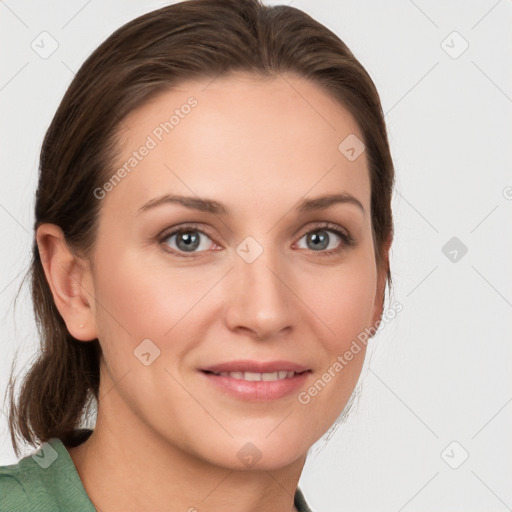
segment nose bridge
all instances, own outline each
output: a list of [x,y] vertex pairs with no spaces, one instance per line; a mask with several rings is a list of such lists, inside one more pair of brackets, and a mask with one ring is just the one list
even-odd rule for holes
[[293,324],[292,315],[293,306],[291,292],[285,284],[287,279],[284,270],[284,261],[278,251],[274,248],[264,247],[262,243],[248,236],[236,249],[234,268],[231,276],[232,282],[227,319],[231,328],[245,328],[251,330],[260,337],[268,337]]

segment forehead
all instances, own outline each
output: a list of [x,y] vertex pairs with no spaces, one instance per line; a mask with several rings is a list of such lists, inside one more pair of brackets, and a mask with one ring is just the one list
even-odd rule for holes
[[[343,191],[358,195],[361,202],[369,202],[369,180],[365,153],[351,162],[340,150],[340,144],[349,137],[364,139],[359,127],[347,109],[316,85],[305,79],[291,74],[283,74],[268,79],[246,73],[237,73],[228,76],[185,82],[170,90],[160,94],[128,116],[122,126],[117,168],[125,166],[128,175],[111,195],[130,203],[141,203],[165,192],[203,195],[223,200],[229,195],[235,207],[257,203],[261,206],[271,206],[276,200],[295,202],[308,194]],[[145,147],[144,157],[133,156]],[[126,165],[131,158],[133,166]]]

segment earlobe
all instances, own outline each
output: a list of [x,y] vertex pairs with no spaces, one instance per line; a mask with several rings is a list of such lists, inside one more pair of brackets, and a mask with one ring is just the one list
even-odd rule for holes
[[89,270],[84,263],[75,256],[68,246],[61,228],[56,225],[46,223],[39,226],[36,233],[36,240],[46,278],[51,290],[55,304],[65,323],[70,334],[75,338],[82,341],[89,341],[97,338],[94,311],[94,291],[85,285]]

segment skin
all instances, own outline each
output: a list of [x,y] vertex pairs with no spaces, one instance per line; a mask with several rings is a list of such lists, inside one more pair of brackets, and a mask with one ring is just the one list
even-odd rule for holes
[[[306,365],[312,370],[300,391],[307,390],[347,349],[360,332],[376,323],[381,315],[387,263],[376,268],[370,211],[370,181],[365,153],[350,162],[337,148],[349,133],[364,138],[349,112],[314,84],[288,73],[270,81],[242,73],[219,78],[185,83],[129,114],[121,133],[119,167],[156,127],[193,95],[199,104],[102,200],[96,244],[90,259],[79,259],[70,252],[58,227],[47,223],[38,228],[37,239],[55,302],[71,334],[83,343],[98,338],[104,354],[101,367],[99,408],[96,429],[87,442],[68,450],[91,500],[100,511],[125,510],[275,512],[293,510],[293,497],[309,448],[328,430],[344,408],[356,384],[364,359],[364,348],[306,405],[299,403],[297,393],[267,402],[244,401],[224,394],[208,383],[198,368],[235,359],[286,360]],[[224,204],[232,214],[221,216],[169,203],[138,213],[142,205],[165,193],[212,198]],[[194,221],[207,228],[195,253],[179,257],[176,235],[161,242],[157,236],[167,228]],[[340,192],[348,193],[359,200],[365,211],[350,203],[339,203],[321,211],[299,214],[294,209],[299,200]],[[342,239],[328,230],[328,249],[342,249],[326,257],[306,237],[321,222],[330,222],[349,232],[355,244],[346,248]],[[238,255],[236,248],[249,235],[263,247],[263,253],[251,264]],[[150,338],[161,354],[147,367],[133,353],[142,340]],[[245,466],[236,454],[248,441],[258,448],[262,458],[252,467]]]

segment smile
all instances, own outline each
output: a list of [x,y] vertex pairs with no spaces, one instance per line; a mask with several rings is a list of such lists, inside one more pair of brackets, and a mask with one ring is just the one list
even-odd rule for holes
[[310,368],[301,364],[284,361],[259,362],[252,360],[240,360],[222,363],[201,369],[201,373],[207,380],[216,393],[239,400],[257,402],[276,400],[287,397],[299,391],[305,384],[312,372]]

